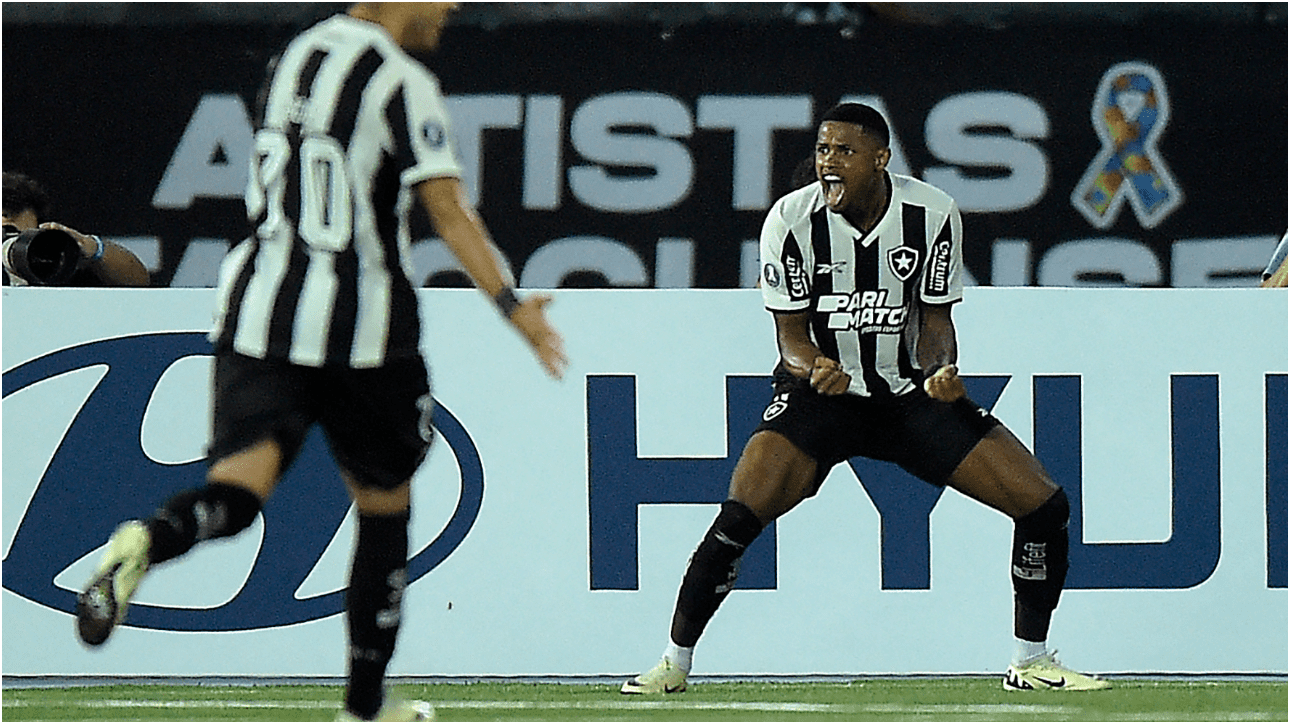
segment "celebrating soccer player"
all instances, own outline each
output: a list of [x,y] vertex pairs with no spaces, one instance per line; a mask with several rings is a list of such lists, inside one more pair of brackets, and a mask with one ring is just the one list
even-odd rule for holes
[[887,123],[875,109],[859,104],[840,104],[827,112],[818,128],[814,159],[816,182],[790,193],[772,205],[760,239],[763,301],[774,316],[780,360],[774,372],[773,399],[735,467],[726,501],[689,561],[678,595],[665,652],[657,667],[624,683],[624,694],[663,694],[684,691],[695,644],[734,584],[743,552],[769,524],[815,493],[832,467],[856,455],[894,463],[932,485],[949,486],[1013,519],[1012,569],[1016,654],[1002,681],[1006,690],[1108,688],[1108,682],[1065,668],[1047,646],[1048,628],[1067,575],[1069,501],[1036,459],[998,420],[967,397],[957,370],[957,345],[950,309],[962,296],[962,232],[958,206],[948,195],[924,182],[886,170],[891,157]]

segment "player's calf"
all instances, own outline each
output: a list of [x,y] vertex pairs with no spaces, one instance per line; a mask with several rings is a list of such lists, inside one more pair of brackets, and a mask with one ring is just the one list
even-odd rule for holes
[[152,539],[151,563],[157,563],[166,561],[184,554],[200,541],[234,536],[251,525],[262,509],[262,502],[257,495],[240,486],[217,482],[212,482],[203,487],[184,491],[171,497],[147,523]]
[[706,625],[735,584],[744,550],[756,539],[763,527],[759,519],[746,505],[734,500],[726,500],[722,505],[720,513],[692,555],[680,589],[671,632],[672,641],[681,646],[694,646]]
[[1038,508],[1014,522],[1011,575],[1015,594],[1015,634],[1020,639],[1037,642],[1046,640],[1051,616],[1058,603],[1067,575],[1069,546],[1067,526],[1070,512],[1069,503],[1065,492],[1060,489]]

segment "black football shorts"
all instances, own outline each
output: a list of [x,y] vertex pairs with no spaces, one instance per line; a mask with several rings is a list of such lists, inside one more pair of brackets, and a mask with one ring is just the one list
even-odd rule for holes
[[426,456],[433,436],[430,420],[432,405],[427,367],[422,356],[395,359],[378,368],[365,369],[298,366],[281,360],[265,360],[220,350],[215,354],[212,440],[207,457],[212,463],[272,437],[282,448],[284,472],[298,454],[310,427],[316,423],[322,426],[338,464],[364,486],[389,490],[410,479]]
[[848,394],[829,396],[818,394],[808,382],[778,369],[774,377],[774,395],[755,431],[773,431],[780,434],[818,462],[816,491],[833,466],[855,456],[895,463],[918,478],[937,486],[946,485],[952,473],[970,452],[1000,421],[966,397],[952,404],[934,400],[919,387],[908,393],[891,399],[877,400]]

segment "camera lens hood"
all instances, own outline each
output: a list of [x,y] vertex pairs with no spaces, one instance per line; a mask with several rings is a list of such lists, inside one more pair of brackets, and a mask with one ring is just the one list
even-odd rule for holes
[[9,272],[33,285],[56,286],[68,283],[78,269],[82,255],[79,244],[69,233],[56,229],[32,229],[5,240],[3,251],[3,264]]

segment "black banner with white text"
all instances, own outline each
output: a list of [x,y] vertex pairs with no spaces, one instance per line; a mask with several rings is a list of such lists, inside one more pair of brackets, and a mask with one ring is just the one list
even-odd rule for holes
[[[1284,25],[1161,24],[1144,27],[1068,23],[1004,29],[890,26],[874,22],[849,38],[822,26],[709,24],[675,28],[556,24],[447,30],[441,50],[425,58],[448,98],[467,187],[523,286],[747,287],[757,281],[756,241],[766,209],[793,186],[794,169],[812,153],[814,119],[839,100],[867,101],[885,114],[892,127],[893,170],[922,178],[955,196],[963,212],[966,266],[973,282],[984,285],[1253,286],[1287,225],[1286,36]],[[80,28],[4,25],[3,168],[33,175],[51,191],[62,223],[128,244],[151,267],[155,286],[212,286],[219,258],[247,230],[241,198],[250,146],[252,104],[268,61],[293,33],[282,27]],[[413,233],[415,268],[429,284],[460,284],[449,255],[420,214]]]

